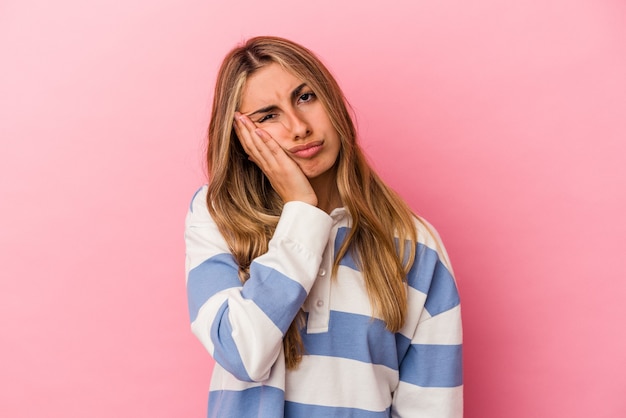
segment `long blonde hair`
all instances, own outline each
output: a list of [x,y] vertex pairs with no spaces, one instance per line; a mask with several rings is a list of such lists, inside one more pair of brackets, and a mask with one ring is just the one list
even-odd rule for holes
[[[323,105],[340,137],[341,145],[337,163],[337,185],[341,199],[352,219],[348,234],[335,258],[333,269],[334,276],[342,257],[349,251],[362,272],[374,315],[383,319],[389,331],[396,332],[403,326],[407,313],[406,274],[413,263],[417,239],[413,213],[399,196],[386,185],[370,167],[356,141],[356,131],[344,95],[330,72],[311,51],[282,37],[254,37],[230,52],[225,58],[218,74],[208,135],[207,163],[209,178],[207,205],[239,266],[239,277],[243,283],[248,279],[250,265],[253,259],[265,253],[278,221],[283,203],[261,170],[248,159],[233,129],[234,112],[239,109],[243,88],[247,78],[256,71],[271,63],[276,63],[309,85]],[[299,329],[302,325],[302,315],[297,316],[284,337],[285,359],[288,368],[293,369],[298,365],[304,351]]]

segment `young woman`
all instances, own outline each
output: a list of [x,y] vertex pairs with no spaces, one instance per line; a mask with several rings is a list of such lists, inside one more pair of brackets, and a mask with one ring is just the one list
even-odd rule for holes
[[413,214],[406,204],[371,170],[358,145],[356,131],[341,90],[325,66],[308,49],[279,37],[256,37],[228,53],[219,71],[208,135],[208,185],[201,188],[193,198],[186,221],[187,287],[192,330],[215,360],[209,395],[208,417],[431,417],[462,417],[461,317],[458,293],[446,253],[434,229]]

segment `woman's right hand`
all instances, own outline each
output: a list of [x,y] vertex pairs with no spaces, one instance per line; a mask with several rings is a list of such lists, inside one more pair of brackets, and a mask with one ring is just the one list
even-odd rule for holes
[[301,201],[316,206],[319,201],[308,179],[297,164],[266,131],[256,127],[254,123],[246,116],[237,112],[235,116],[234,127],[237,135],[245,151],[249,157],[264,173],[268,178],[272,186],[284,202],[293,201]]

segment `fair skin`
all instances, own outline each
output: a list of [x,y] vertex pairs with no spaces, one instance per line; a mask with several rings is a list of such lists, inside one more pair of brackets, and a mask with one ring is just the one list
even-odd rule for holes
[[321,102],[306,83],[284,69],[278,64],[272,63],[260,69],[247,78],[242,94],[240,110],[235,115],[234,126],[238,137],[249,158],[260,167],[284,202],[293,201],[301,201],[317,206],[328,213],[341,205],[336,183],[336,162],[340,147],[339,136]]

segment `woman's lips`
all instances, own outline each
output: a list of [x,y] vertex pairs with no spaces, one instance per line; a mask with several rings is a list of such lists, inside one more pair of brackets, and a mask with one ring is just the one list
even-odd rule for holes
[[306,144],[299,145],[293,147],[289,149],[289,152],[295,156],[301,158],[311,158],[317,154],[321,150],[323,145],[323,141],[316,141]]

